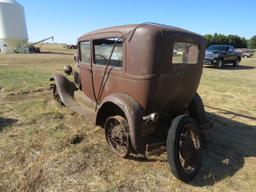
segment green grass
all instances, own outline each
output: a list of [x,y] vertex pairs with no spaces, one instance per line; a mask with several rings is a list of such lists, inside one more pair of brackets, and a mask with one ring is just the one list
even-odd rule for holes
[[204,70],[199,89],[199,91],[204,100],[207,105],[213,106],[239,113],[243,110],[247,115],[251,115],[256,116],[256,104],[255,100],[256,90],[256,77],[255,68],[256,58],[250,58],[246,59],[242,59],[241,66],[237,69],[233,67],[227,66],[223,69],[217,69],[210,67],[205,67]]
[[49,79],[54,72],[62,72],[64,66],[69,64],[73,64],[72,55],[36,54],[28,55],[24,54],[18,55],[0,55],[1,64],[0,77],[0,86],[5,93],[18,92],[35,90],[41,88],[46,88],[49,83]]
[[[7,66],[3,66],[0,72],[0,79],[2,87],[5,92],[22,91],[32,90],[37,88],[38,87],[45,87],[47,81],[47,77],[49,78],[50,73],[43,73],[38,71],[34,69],[34,70],[27,71],[25,67],[25,69],[16,69],[18,68],[12,69],[13,68]],[[40,79],[42,81],[37,81]]]

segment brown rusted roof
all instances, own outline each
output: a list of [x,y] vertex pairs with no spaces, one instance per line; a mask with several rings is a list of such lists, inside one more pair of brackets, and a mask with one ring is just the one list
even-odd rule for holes
[[131,32],[137,28],[144,27],[144,26],[148,26],[152,28],[152,29],[156,29],[169,31],[178,32],[184,32],[199,35],[190,31],[179,28],[172,26],[162,24],[154,23],[142,23],[140,24],[134,24],[126,25],[116,26],[105,28],[104,28],[97,30],[89,32],[85,34],[78,38],[78,40],[83,40],[81,39],[87,38],[90,36],[101,33],[114,32],[119,32],[125,35],[126,34],[130,32]]

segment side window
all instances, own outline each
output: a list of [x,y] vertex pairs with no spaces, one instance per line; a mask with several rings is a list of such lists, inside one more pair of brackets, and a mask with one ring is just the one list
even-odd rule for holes
[[229,47],[228,51],[230,52],[234,52],[234,51],[233,47]]
[[175,64],[197,64],[199,59],[199,45],[194,43],[182,42],[175,42],[174,45],[172,59],[172,63]]
[[[123,43],[122,39],[120,39],[113,37],[115,38],[111,38],[99,39],[93,41],[94,51],[94,63],[98,65],[106,65],[110,62],[109,65],[111,66],[118,67],[122,67],[123,53]],[[112,57],[111,55],[110,61],[109,60],[112,50],[113,50]]]
[[81,63],[89,64],[90,62],[90,41],[83,41],[85,42],[80,42],[80,59]]

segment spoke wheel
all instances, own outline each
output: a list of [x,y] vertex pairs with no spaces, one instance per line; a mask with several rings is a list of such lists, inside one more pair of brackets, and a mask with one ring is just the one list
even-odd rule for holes
[[199,130],[197,125],[193,119],[187,115],[181,115],[174,119],[168,133],[167,144],[167,149],[168,161],[171,168],[172,173],[179,179],[185,182],[191,181],[196,175],[199,170],[201,157],[201,148],[200,135]]
[[60,96],[57,89],[56,85],[54,84],[52,88],[53,94],[53,96],[55,100],[59,105],[64,106],[64,104],[60,97]]
[[129,133],[129,128],[127,120],[124,117],[120,116],[114,116],[110,117],[106,120],[104,128],[105,128],[105,133],[106,139],[111,149],[120,157],[124,158],[128,156],[131,151],[131,145]]

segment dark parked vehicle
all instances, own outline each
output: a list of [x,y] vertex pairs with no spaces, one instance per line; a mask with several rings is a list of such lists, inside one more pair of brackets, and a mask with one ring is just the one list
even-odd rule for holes
[[210,45],[206,50],[205,58],[204,63],[214,65],[219,68],[222,68],[224,64],[230,63],[234,65],[233,66],[237,67],[239,64],[241,60],[241,53],[235,51],[234,47],[231,45]]
[[[211,123],[206,118],[203,103],[197,91],[201,77],[206,45],[206,40],[200,35],[178,28],[159,24],[146,23],[143,24],[120,26],[103,29],[88,33],[78,39],[78,51],[76,57],[79,72],[73,71],[71,65],[63,68],[67,75],[74,74],[74,83],[61,74],[55,74],[50,80],[55,82],[51,84],[54,97],[59,103],[79,112],[83,110],[77,103],[74,96],[79,89],[85,95],[84,100],[94,105],[90,106],[95,109],[95,124],[104,129],[107,142],[112,150],[120,157],[126,157],[131,153],[146,155],[150,152],[154,152],[167,149],[168,160],[172,173],[178,178],[186,182],[192,180],[199,171],[201,155],[201,144],[200,135],[201,131],[211,127]],[[175,50],[179,50],[182,54],[174,54]]]

